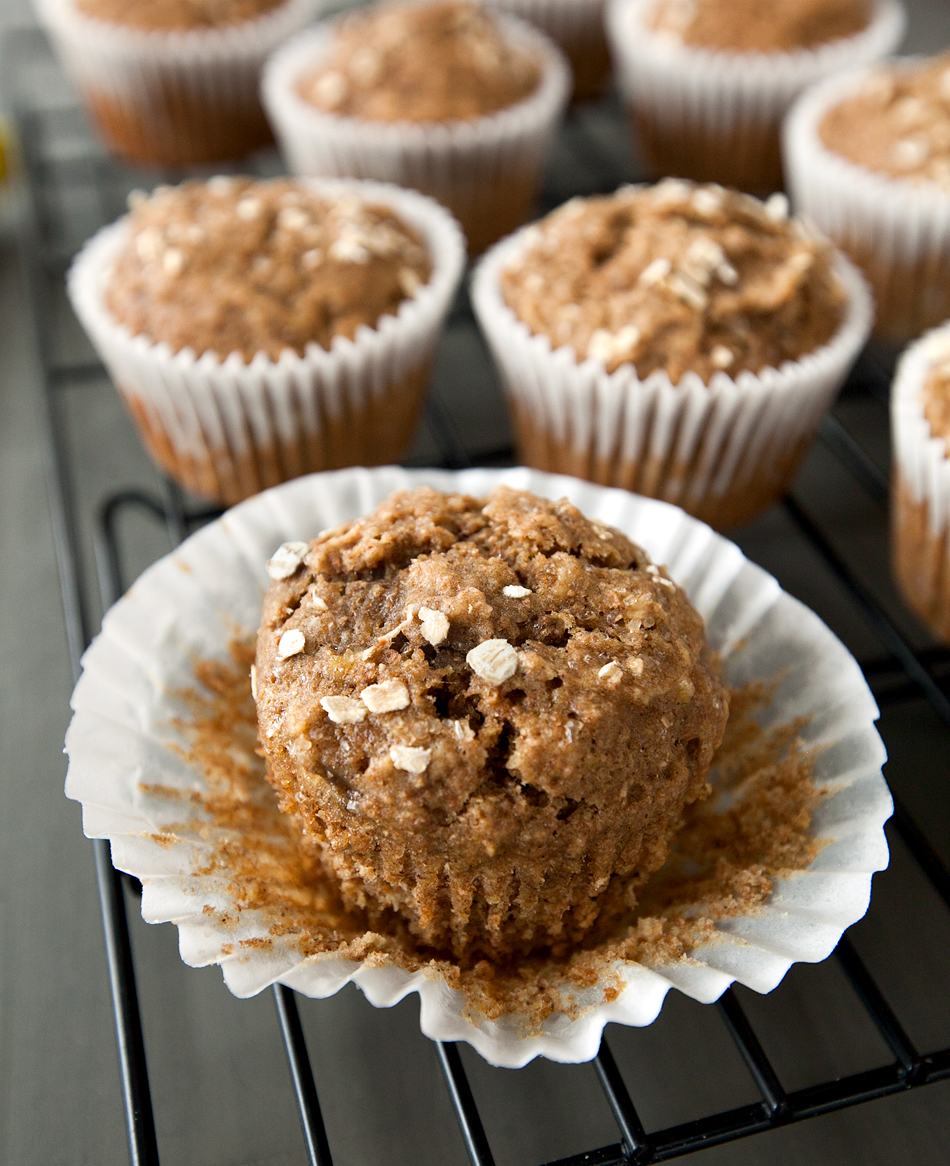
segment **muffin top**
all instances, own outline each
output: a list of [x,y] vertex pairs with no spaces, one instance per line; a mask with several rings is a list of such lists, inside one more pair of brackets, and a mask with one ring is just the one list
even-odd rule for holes
[[819,126],[819,136],[828,149],[864,167],[915,183],[932,182],[950,190],[950,55],[950,51],[910,67],[877,66],[856,91],[827,111]]
[[657,31],[687,44],[723,51],[740,52],[779,52],[810,48],[857,34],[869,24],[871,12],[870,0],[707,0],[658,0],[648,15],[648,24]]
[[374,327],[383,313],[392,313],[429,278],[430,264],[420,235],[387,207],[365,203],[352,194],[325,197],[292,180],[255,181],[247,178],[216,177],[206,182],[191,181],[132,198],[128,237],[109,276],[104,302],[113,316],[135,334],[168,344],[175,352],[187,347],[199,354],[210,350],[222,356],[238,351],[248,362],[260,351],[275,359],[287,348],[302,355],[311,342],[329,350],[335,336],[353,338],[360,325]]
[[108,22],[149,31],[191,30],[213,28],[247,22],[264,15],[282,4],[286,0],[76,0],[76,7],[85,15]]
[[[520,914],[529,935],[538,925],[538,894],[564,895],[552,920],[561,929],[573,879],[602,892],[615,872],[642,876],[661,865],[684,804],[700,796],[728,714],[725,696],[699,617],[680,588],[622,533],[585,518],[575,506],[500,487],[484,500],[421,489],[394,495],[368,517],[304,543],[285,544],[267,566],[271,577],[258,638],[255,681],[260,734],[272,779],[285,793],[285,808],[304,818],[304,829],[355,857],[362,872],[398,853],[386,872],[385,891],[398,904],[394,889],[413,872],[432,870],[436,883],[450,866],[454,886],[467,889],[469,909],[452,911],[458,939],[470,923],[472,888],[510,882],[513,862],[520,882]],[[430,943],[448,942],[436,925],[435,893],[427,904],[424,879],[414,879],[417,926]],[[497,920],[494,944],[518,947],[517,917]]]
[[774,194],[766,203],[721,187],[668,179],[653,187],[625,187],[610,196],[572,199],[529,230],[527,245],[501,274],[502,293],[508,305],[533,333],[549,336],[554,347],[571,346],[579,360],[601,360],[610,372],[631,361],[641,379],[663,369],[674,383],[691,370],[708,383],[717,372],[757,372],[814,351],[829,340],[844,318],[845,294],[832,269],[832,250],[789,217],[786,199]]
[[524,100],[537,88],[541,73],[539,63],[526,53],[507,44],[492,15],[478,5],[461,0],[439,0],[429,3],[391,3],[379,5],[340,20],[329,56],[298,85],[301,97],[323,111],[381,122],[428,122],[476,118],[497,112]]

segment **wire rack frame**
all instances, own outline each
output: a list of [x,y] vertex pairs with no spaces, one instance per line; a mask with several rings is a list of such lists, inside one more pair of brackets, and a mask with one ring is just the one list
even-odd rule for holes
[[[622,1166],[663,1161],[950,1077],[950,1048],[924,1053],[916,1048],[847,935],[834,952],[843,973],[893,1058],[891,1063],[788,1093],[735,995],[728,990],[715,1006],[759,1093],[760,1101],[647,1134],[605,1038],[593,1066],[618,1128],[617,1142],[561,1159],[546,1166]],[[91,186],[105,222],[121,210],[120,188],[130,180],[101,156],[53,159],[44,154],[44,111],[29,103],[18,88],[16,61],[27,61],[38,51],[36,32],[9,37],[5,53],[7,96],[23,150],[29,206],[20,246],[43,380],[39,404],[45,435],[45,466],[70,661],[75,678],[80,674],[80,657],[93,632],[80,555],[79,517],[61,403],[63,386],[100,379],[105,371],[96,363],[70,364],[56,361],[51,289],[60,284],[70,254],[59,245],[54,205],[78,181]],[[107,840],[93,842],[102,913],[130,1155],[132,1166],[158,1166],[159,1158],[123,877],[113,868]],[[937,678],[947,673],[950,654],[939,648],[916,653],[869,589],[841,557],[832,538],[792,495],[783,504],[792,520],[847,592],[856,610],[885,644],[889,656],[863,664],[868,680],[894,701],[922,693],[950,734],[950,703]],[[101,501],[97,515],[95,553],[103,611],[126,590],[118,518],[129,509],[140,510],[165,527],[173,546],[219,512],[187,505],[174,483],[166,482],[162,494],[135,489],[113,493]],[[311,1166],[332,1166],[332,1157],[294,992],[279,984],[272,989],[299,1110],[306,1153]],[[472,1166],[494,1166],[492,1151],[456,1044],[438,1043],[438,1057]],[[889,480],[839,420],[829,416],[818,437],[876,503],[887,506]],[[897,800],[893,826],[946,907],[950,910],[950,873],[920,827]],[[449,469],[510,459],[510,449],[493,450],[473,462],[449,415],[432,399],[425,419],[441,453],[438,464]],[[569,121],[561,142],[598,174],[597,187],[607,191],[630,177],[576,117]],[[865,358],[852,375],[847,391],[886,398],[889,371]],[[457,318],[471,315],[464,293],[456,307]],[[561,191],[548,198],[560,202]]]

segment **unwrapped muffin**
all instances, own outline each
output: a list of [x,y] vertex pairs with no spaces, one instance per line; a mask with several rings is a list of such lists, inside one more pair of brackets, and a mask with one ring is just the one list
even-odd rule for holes
[[894,0],[701,0],[608,0],[607,26],[619,86],[650,167],[658,175],[670,174],[705,181],[716,181],[758,193],[782,188],[780,132],[782,118],[797,96],[812,83],[847,68],[882,57],[896,48],[904,29],[903,9]]
[[270,779],[350,901],[377,917],[388,909],[406,918],[423,944],[465,960],[565,947],[634,904],[637,886],[663,863],[684,807],[704,794],[710,761],[724,730],[728,702],[699,617],[675,584],[621,533],[588,520],[565,500],[555,504],[501,486],[484,501],[422,488],[392,497],[369,516],[307,542],[284,544],[271,560],[253,683]]
[[609,196],[575,199],[497,247],[484,260],[473,282],[473,304],[508,389],[521,460],[536,468],[561,472],[667,499],[722,529],[748,520],[784,493],[821,419],[870,329],[871,305],[860,277],[821,239],[788,216],[787,200],[777,193],[766,203],[724,188],[669,180],[652,187],[626,187]]
[[115,153],[133,162],[180,166],[237,158],[272,141],[258,92],[261,67],[270,52],[314,18],[321,0],[36,0],[37,10],[97,130]]
[[796,207],[810,216],[827,235],[862,267],[872,284],[877,304],[877,331],[895,339],[908,339],[950,317],[950,52],[933,58],[898,60],[827,82],[808,92],[791,112],[785,131],[786,164]]
[[301,473],[353,464],[380,464],[401,458],[413,437],[437,337],[465,260],[462,236],[450,214],[422,195],[372,183],[269,181],[222,177],[137,195],[130,216],[94,238],[79,256],[68,283],[73,304],[122,394],[150,453],[162,468],[194,492],[230,503]]
[[570,71],[559,50],[543,34],[513,18],[495,15],[466,0],[411,1],[383,4],[324,23],[296,38],[268,62],[263,85],[264,102],[292,171],[301,174],[343,174],[387,180],[424,191],[448,206],[462,223],[472,252],[478,252],[526,219],[538,190],[546,150],[569,93]]

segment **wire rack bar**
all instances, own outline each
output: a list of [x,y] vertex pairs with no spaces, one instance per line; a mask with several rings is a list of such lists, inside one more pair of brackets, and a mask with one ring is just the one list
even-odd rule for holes
[[768,1118],[774,1121],[784,1116],[788,1108],[788,1099],[776,1073],[733,991],[729,988],[719,999],[718,1008],[735,1043],[763,1098],[763,1107]]
[[594,1063],[596,1073],[621,1132],[625,1161],[637,1165],[651,1161],[652,1148],[605,1037],[601,1039],[600,1049]]
[[457,1044],[453,1042],[435,1042],[439,1059],[467,1151],[473,1166],[495,1166],[494,1159],[461,1059]]
[[160,1166],[132,951],[121,876],[112,866],[110,842],[97,838],[93,844],[98,885],[102,910],[108,969],[112,994],[129,1152],[132,1166]]
[[905,1075],[909,1076],[919,1071],[920,1061],[917,1051],[881,992],[866,966],[848,937],[844,936],[839,942],[835,953],[852,987],[903,1070]]
[[332,1159],[313,1076],[311,1064],[294,992],[283,985],[275,984],[273,989],[278,1015],[292,1076],[310,1166],[332,1166]]

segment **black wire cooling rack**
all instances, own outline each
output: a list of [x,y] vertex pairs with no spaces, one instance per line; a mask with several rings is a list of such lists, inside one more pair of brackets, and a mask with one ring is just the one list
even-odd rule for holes
[[[63,358],[62,276],[82,238],[123,211],[126,193],[135,185],[155,185],[156,174],[137,175],[107,159],[91,140],[80,113],[66,96],[42,34],[23,30],[7,36],[3,66],[7,100],[22,148],[29,206],[22,250],[43,378],[40,400],[46,435],[47,475],[70,658],[78,679],[81,653],[93,634],[93,599],[82,567],[80,519],[63,396],[64,388],[103,378],[103,368],[93,361]],[[893,1058],[890,1063],[787,1092],[734,992],[727,991],[716,1007],[760,1095],[756,1102],[648,1133],[605,1039],[593,1064],[617,1125],[616,1142],[559,1160],[549,1166],[607,1166],[663,1161],[950,1077],[950,1047],[924,1053],[915,1046],[850,940],[845,936],[834,954],[847,980]],[[833,531],[824,528],[801,502],[790,496],[783,504],[798,533],[825,564],[849,598],[851,607],[886,647],[887,655],[864,662],[864,670],[882,705],[926,697],[950,743],[950,704],[944,687],[950,674],[950,652],[935,648],[916,650],[865,578],[848,565]],[[131,1161],[138,1166],[155,1166],[159,1159],[123,877],[112,868],[108,841],[93,842],[105,934]],[[134,509],[165,527],[173,546],[217,513],[185,499],[171,482],[158,490],[126,489],[98,499],[94,537],[96,564],[103,611],[122,594],[127,584],[121,517]],[[635,177],[615,146],[622,136],[620,112],[608,102],[570,115],[558,144],[556,164],[545,188],[544,204],[552,207],[571,194],[607,190]],[[301,1119],[307,1158],[315,1166],[329,1166],[333,1161],[294,992],[278,985],[273,991]],[[474,1166],[493,1166],[492,1150],[456,1045],[438,1044],[438,1057],[467,1151]],[[835,415],[823,424],[819,440],[871,500],[886,514],[889,481],[875,460]],[[473,456],[445,408],[433,396],[425,421],[434,463],[451,469],[473,464],[503,464],[512,457],[510,447],[483,448]],[[950,909],[950,874],[927,837],[898,800],[893,827],[945,905]],[[886,400],[891,371],[886,358],[874,352],[864,355],[844,391],[843,400]],[[464,291],[450,323],[456,329],[476,331]],[[254,163],[258,172],[275,171],[274,155],[263,155]],[[936,984],[934,994],[946,995],[945,984]]]

